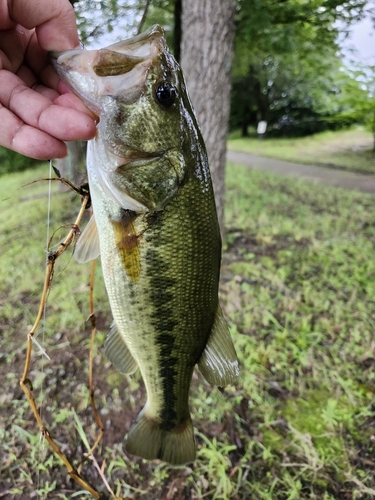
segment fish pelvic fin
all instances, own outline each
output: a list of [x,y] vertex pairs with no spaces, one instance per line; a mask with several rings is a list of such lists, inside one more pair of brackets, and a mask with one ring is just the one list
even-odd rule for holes
[[162,424],[151,418],[143,410],[129,431],[126,448],[129,453],[143,458],[148,460],[159,459],[172,465],[176,466],[185,464],[194,461],[196,456],[193,426],[190,416],[170,430],[164,429]]
[[220,306],[218,306],[212,330],[205,349],[201,357],[198,362],[198,366],[200,371],[204,377],[211,385],[215,385],[223,387],[234,382],[239,374],[239,366],[237,357],[227,324],[223,316]]
[[100,255],[99,238],[98,231],[94,215],[92,215],[88,223],[83,231],[79,237],[77,243],[75,247],[74,255],[75,259],[78,263],[85,263],[95,259]]
[[138,366],[137,363],[130,352],[125,342],[124,338],[121,334],[115,322],[113,321],[106,339],[104,349],[105,355],[109,361],[110,361],[120,373],[127,374],[131,374],[135,372]]

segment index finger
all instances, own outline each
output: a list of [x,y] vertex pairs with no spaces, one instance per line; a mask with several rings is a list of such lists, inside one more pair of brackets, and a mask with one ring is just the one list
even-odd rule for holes
[[8,0],[9,17],[15,22],[28,29],[36,28],[39,45],[46,51],[50,51],[55,50],[59,51],[71,49],[79,46],[79,42],[74,11],[72,6],[68,0],[41,0],[34,2],[27,0]]

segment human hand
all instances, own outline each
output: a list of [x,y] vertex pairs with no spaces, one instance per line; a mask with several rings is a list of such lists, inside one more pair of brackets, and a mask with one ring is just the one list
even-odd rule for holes
[[74,12],[68,0],[0,0],[0,145],[4,146],[27,156],[42,160],[67,156],[67,148],[63,141],[78,140],[88,140],[95,135],[95,116],[87,109],[79,98],[72,94],[55,73],[49,63],[48,52],[72,49],[79,46]]

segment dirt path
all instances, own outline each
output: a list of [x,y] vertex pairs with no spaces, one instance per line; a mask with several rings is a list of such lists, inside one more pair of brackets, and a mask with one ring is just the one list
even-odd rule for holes
[[233,151],[227,151],[227,160],[230,162],[241,164],[251,168],[255,168],[293,177],[305,179],[313,182],[318,183],[371,193],[375,195],[375,176],[356,173],[327,167],[299,164],[271,158],[258,156],[253,154]]

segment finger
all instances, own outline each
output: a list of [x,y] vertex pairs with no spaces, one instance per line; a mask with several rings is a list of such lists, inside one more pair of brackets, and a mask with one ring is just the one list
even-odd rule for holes
[[[42,51],[38,43],[36,36],[31,36],[25,58],[25,62],[33,71],[38,76],[39,80],[49,87],[58,91],[58,93],[52,100],[56,99],[61,94],[72,93],[68,86],[61,81],[60,78],[50,64],[48,59],[44,51]],[[76,97],[71,97],[60,101],[56,104],[62,104],[81,111],[89,116],[93,118],[94,116],[90,110]],[[27,86],[31,86],[29,82]]]
[[24,124],[22,121],[6,108],[0,105],[0,144],[3,146],[29,157],[41,160],[47,160],[51,158],[58,158],[67,156],[67,149],[65,144],[46,133]]
[[46,98],[51,101],[54,102],[59,96],[58,92],[57,92],[50,88],[38,83],[36,83],[30,88],[33,90]]
[[[35,75],[42,79],[42,73],[49,67],[51,73],[52,70],[48,56],[47,52],[41,48],[36,32],[34,31],[31,36],[27,47],[24,56],[24,64],[31,68]],[[55,78],[53,88],[56,88],[59,79],[55,72]],[[48,83],[49,87],[51,85]]]
[[[56,104],[65,106],[80,111],[95,120],[96,116],[84,105],[83,101],[73,94],[67,85],[61,81],[59,77],[50,64],[49,64],[39,72],[39,79],[49,87],[58,91],[53,94],[47,93],[46,88],[48,87],[40,87],[41,91],[43,89],[43,95],[51,99]],[[17,73],[25,82],[30,87],[39,91],[38,88],[35,88],[36,80],[33,72],[25,66],[20,69],[21,73]],[[33,36],[30,40],[30,45],[36,44]],[[70,94],[62,99],[59,99],[60,94]],[[28,53],[26,60],[30,60],[30,54]],[[39,71],[37,67],[35,71]]]
[[[91,111],[85,106],[81,100],[72,94],[68,86],[61,81],[60,78],[49,63],[49,59],[45,57],[46,55],[44,51],[42,51],[39,45],[35,33],[30,39],[30,40],[25,59],[25,63],[33,69],[34,73],[38,75],[39,80],[49,87],[58,91],[58,95],[55,95],[52,100],[56,99],[59,95],[69,93],[70,96],[60,100],[55,104],[60,104],[81,111],[94,119],[95,117]],[[32,84],[27,83],[30,87]]]
[[56,138],[62,140],[86,140],[92,138],[95,133],[95,124],[91,118],[85,114],[74,109],[69,108],[53,104],[49,99],[27,87],[21,79],[12,73],[5,71],[1,71],[0,74],[2,86],[0,84],[0,103],[11,111],[24,122],[33,127],[42,130]]
[[59,92],[43,85],[39,82],[32,71],[26,66],[22,65],[16,74],[28,87],[42,95],[51,101],[53,101],[60,96]]
[[33,33],[33,31],[28,30],[18,25],[13,28],[5,31],[1,31],[0,45],[2,68],[9,70],[15,73],[19,68],[23,62],[25,52]]
[[68,107],[74,109],[83,113],[90,117],[91,119],[96,120],[97,116],[86,106],[80,98],[73,94],[67,85],[59,79],[55,72],[55,77],[56,75],[58,80],[57,89],[58,91],[56,96],[52,99],[54,103],[60,105]]
[[78,37],[74,12],[69,0],[49,0],[33,2],[29,0],[8,0],[9,16],[12,20],[20,24],[26,28],[31,29],[35,27],[40,45],[45,51],[60,50],[66,50],[80,46]]
[[4,51],[0,50],[0,69],[4,69],[10,71],[12,70],[12,65],[7,55]]
[[15,23],[9,16],[8,7],[8,2],[5,0],[1,0],[0,3],[0,30],[6,30],[10,29],[14,27]]
[[73,94],[69,90],[69,92],[63,94],[54,99],[53,103],[58,105],[73,109],[80,112],[85,114],[93,120],[97,120],[98,117],[90,110],[87,108],[80,98]]

